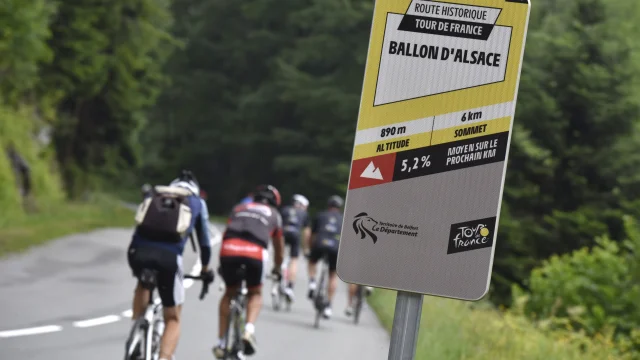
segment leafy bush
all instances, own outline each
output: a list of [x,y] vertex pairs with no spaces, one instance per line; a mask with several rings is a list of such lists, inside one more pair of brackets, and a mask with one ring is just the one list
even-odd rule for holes
[[585,248],[560,256],[553,256],[532,272],[529,281],[530,295],[515,286],[512,295],[522,303],[524,313],[541,324],[552,329],[565,328],[594,337],[610,337],[623,351],[634,354],[634,358],[640,359],[640,306],[638,302],[640,295],[640,263],[640,235],[635,222],[629,216],[624,219],[628,239],[621,243],[616,243],[605,236],[596,238],[597,245],[590,249]]
[[15,110],[0,103],[0,154],[0,205],[4,211],[0,223],[12,221],[23,216],[22,204],[16,183],[16,179],[10,162],[5,151],[10,143],[14,145],[21,156],[25,158],[31,169],[32,187],[32,194],[37,203],[54,203],[63,199],[64,194],[61,182],[53,166],[54,162],[54,157],[50,147],[39,146],[39,144],[35,139],[35,120],[33,120],[33,108],[25,107]]

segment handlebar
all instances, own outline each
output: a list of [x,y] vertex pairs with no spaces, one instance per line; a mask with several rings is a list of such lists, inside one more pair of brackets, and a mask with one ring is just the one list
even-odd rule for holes
[[188,279],[198,280],[202,281],[202,289],[200,294],[199,297],[200,300],[203,300],[206,295],[207,295],[210,283],[205,281],[201,275],[194,275],[186,274],[183,278]]
[[282,280],[283,276],[282,274],[273,274],[273,273],[266,276],[267,278],[276,282],[278,282]]

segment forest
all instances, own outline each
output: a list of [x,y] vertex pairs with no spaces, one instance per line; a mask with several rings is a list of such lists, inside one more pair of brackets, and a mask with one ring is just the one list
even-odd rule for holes
[[[67,201],[99,189],[124,196],[135,194],[143,182],[166,183],[185,167],[194,171],[207,194],[210,213],[223,214],[258,183],[274,183],[287,199],[294,193],[306,194],[316,211],[330,194],[345,194],[374,5],[374,0],[259,0],[237,1],[209,0],[2,0],[0,8],[0,155],[13,143],[32,166],[34,195],[38,202]],[[640,81],[640,4],[635,0],[533,0],[497,240],[490,299],[497,306],[514,307],[521,298],[528,299],[523,311],[533,321],[551,317],[593,336],[609,332],[621,351],[637,353],[640,346],[640,233],[635,222],[640,214]],[[6,208],[19,203],[7,156],[0,156],[0,203]]]

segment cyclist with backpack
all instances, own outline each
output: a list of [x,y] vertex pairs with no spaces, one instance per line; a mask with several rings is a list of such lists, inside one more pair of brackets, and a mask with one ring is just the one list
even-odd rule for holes
[[[206,204],[199,196],[200,191],[198,182],[190,171],[182,171],[181,175],[167,186],[156,186],[149,189],[135,216],[137,225],[128,252],[128,262],[134,276],[139,279],[142,270],[148,269],[157,271],[157,289],[162,302],[165,327],[160,346],[160,360],[172,359],[179,339],[181,306],[184,302],[185,294],[183,283],[183,272],[182,256],[186,242],[194,231],[197,235],[200,249],[200,259],[202,266],[201,274],[204,282],[213,283],[214,275],[209,268],[211,253],[211,247],[208,226],[208,213]],[[134,320],[143,315],[144,310],[149,301],[149,290],[144,289],[139,280],[134,295],[132,311]]]
[[294,299],[294,293],[293,289],[296,277],[297,269],[297,262],[300,250],[301,240],[307,242],[311,232],[310,225],[310,220],[307,211],[309,205],[309,201],[305,196],[298,194],[294,194],[292,200],[292,204],[282,208],[280,212],[283,220],[283,224],[285,245],[289,245],[290,249],[290,259],[287,273],[288,277],[288,283],[285,289],[285,295],[291,303]]
[[246,204],[239,204],[232,210],[224,233],[220,251],[220,273],[225,283],[225,293],[220,301],[219,314],[219,344],[213,348],[214,355],[218,358],[223,358],[225,354],[227,326],[230,313],[230,300],[236,294],[243,279],[238,276],[238,271],[243,265],[245,269],[244,279],[248,290],[245,331],[242,337],[245,355],[253,355],[256,351],[255,324],[262,305],[261,289],[266,272],[269,242],[273,241],[275,258],[272,274],[279,275],[283,259],[284,243],[281,216],[277,209],[281,203],[280,194],[276,188],[270,185],[261,185],[253,193],[253,200]]

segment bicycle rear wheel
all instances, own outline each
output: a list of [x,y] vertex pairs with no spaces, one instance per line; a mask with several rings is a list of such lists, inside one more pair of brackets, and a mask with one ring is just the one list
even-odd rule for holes
[[317,286],[316,294],[314,300],[314,304],[316,309],[316,313],[314,325],[315,329],[319,327],[320,318],[322,317],[325,306],[326,306],[324,293],[325,291],[325,285],[324,285],[326,274],[326,269],[323,263],[323,267],[321,271],[320,279]]
[[279,311],[281,309],[282,305],[282,299],[283,295],[280,288],[280,283],[273,282],[271,293],[272,301],[272,306],[275,311]]
[[356,302],[354,312],[354,324],[358,324],[361,312],[363,305],[363,287],[360,285],[358,285],[356,295]]
[[226,342],[224,351],[225,353],[223,359],[225,360],[229,359],[233,359],[232,355],[233,353],[234,342],[235,332],[234,326],[235,322],[235,312],[232,305],[231,309],[227,323],[227,328],[225,336]]

